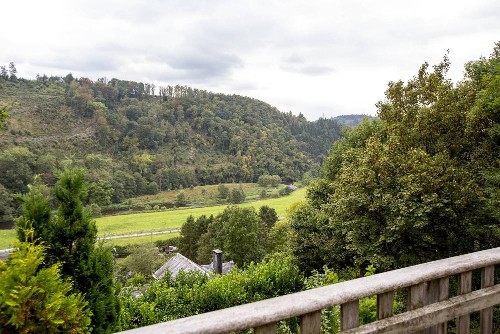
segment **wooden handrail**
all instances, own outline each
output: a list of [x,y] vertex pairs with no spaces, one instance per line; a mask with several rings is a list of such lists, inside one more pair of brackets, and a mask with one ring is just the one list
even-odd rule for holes
[[[351,306],[361,298],[376,295],[382,295],[402,288],[423,286],[426,282],[434,281],[439,285],[442,278],[447,288],[447,278],[452,275],[467,273],[473,270],[491,267],[500,263],[500,247],[417,265],[314,289],[211,312],[167,322],[130,330],[122,333],[135,333],[139,334],[156,333],[227,333],[250,328],[275,328],[275,324],[279,321],[298,316],[308,316],[317,319],[318,311],[334,305],[347,305]],[[423,306],[416,295],[416,309]],[[437,291],[436,301],[443,300]],[[487,278],[488,286],[493,284]],[[417,293],[420,288],[412,289]],[[500,293],[498,289],[493,294]]]

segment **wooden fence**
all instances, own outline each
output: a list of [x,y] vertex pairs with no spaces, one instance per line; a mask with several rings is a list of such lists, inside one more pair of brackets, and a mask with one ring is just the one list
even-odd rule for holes
[[[480,311],[480,334],[493,333],[493,306],[500,303],[500,284],[494,282],[495,265],[500,264],[500,247],[487,250],[404,268],[314,289],[207,313],[122,332],[142,334],[153,333],[226,333],[253,328],[257,334],[276,333],[278,321],[296,317],[301,317],[301,334],[320,333],[321,317],[321,310],[336,305],[341,305],[341,329],[343,333],[446,333],[448,320],[457,319],[457,334],[470,333],[470,312]],[[363,326],[359,327],[359,299],[377,295],[377,321]],[[408,289],[408,311],[393,316],[393,302],[395,290]],[[481,270],[481,288],[472,292],[472,270]],[[454,275],[458,276],[458,294],[449,298],[449,278]]]

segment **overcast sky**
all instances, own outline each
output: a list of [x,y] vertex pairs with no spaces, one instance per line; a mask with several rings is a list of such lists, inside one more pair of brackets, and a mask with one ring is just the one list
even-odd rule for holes
[[33,79],[37,74],[86,76],[93,80],[102,77],[148,82],[158,85],[179,84],[217,92],[245,95],[265,101],[285,112],[302,113],[310,120],[344,114],[376,114],[375,102],[383,100],[387,82],[411,78],[423,62],[438,63],[449,48],[452,65],[449,77],[456,81],[461,78],[464,63],[490,54],[496,41],[500,41],[500,4],[498,0],[452,1],[427,0],[413,1],[364,1],[238,0],[110,0],[31,0],[10,0],[1,2],[0,66],[14,60],[20,76]]

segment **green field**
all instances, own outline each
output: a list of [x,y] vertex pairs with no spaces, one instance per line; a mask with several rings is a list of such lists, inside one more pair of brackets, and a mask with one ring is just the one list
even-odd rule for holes
[[0,230],[0,249],[4,249],[11,248],[13,247],[13,243],[17,240],[16,237],[16,233],[14,229],[10,229],[12,230]]
[[[197,208],[183,208],[164,211],[101,217],[96,219],[99,237],[125,234],[147,232],[158,230],[163,230],[176,228],[180,228],[187,218],[191,215],[198,217],[202,215],[216,215],[222,212],[228,205],[220,205],[216,206]],[[285,216],[287,208],[293,203],[300,200],[305,199],[306,189],[302,188],[287,196],[282,197],[256,201],[240,204],[241,207],[253,207],[258,208],[265,205],[274,208],[280,217]],[[112,244],[121,245],[159,240],[174,237],[174,234],[165,234],[161,235],[145,236],[109,240]],[[11,248],[16,240],[15,230],[0,230],[0,249]]]
[[[197,217],[204,215],[215,215],[222,212],[228,205],[219,205],[217,206],[194,208],[183,208],[164,211],[111,216],[103,217],[96,219],[99,236],[121,235],[124,234],[146,232],[156,230],[163,230],[182,227],[182,225],[190,215]],[[263,205],[267,205],[275,209],[279,216],[286,216],[286,210],[291,204],[304,198],[306,190],[304,188],[296,191],[290,195],[278,198],[269,199],[240,204],[241,207],[254,207],[257,209]]]
[[105,245],[120,246],[125,246],[135,244],[141,244],[145,243],[154,242],[158,240],[165,240],[177,237],[181,234],[177,232],[175,233],[161,234],[146,236],[124,238],[105,240],[104,243]]

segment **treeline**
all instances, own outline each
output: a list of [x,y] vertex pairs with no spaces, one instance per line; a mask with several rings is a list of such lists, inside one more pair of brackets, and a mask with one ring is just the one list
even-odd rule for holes
[[[278,175],[284,183],[300,180],[305,172],[314,175],[331,144],[341,136],[341,126],[330,118],[309,122],[301,115],[295,116],[290,113],[283,113],[263,102],[242,96],[218,94],[183,86],[157,87],[153,85],[115,79],[100,79],[93,81],[87,78],[75,78],[70,74],[64,77],[37,76],[36,80],[17,79],[13,80],[0,78],[0,105],[8,106],[9,116],[0,131],[0,167],[5,175],[0,181],[0,195],[6,198],[15,193],[24,192],[34,174],[39,174],[45,183],[53,186],[55,179],[54,172],[70,159],[74,165],[87,168],[87,178],[91,185],[89,202],[102,207],[136,196],[201,185],[240,182],[256,182],[261,175]],[[14,207],[4,205],[0,210],[0,220],[9,221]]]

